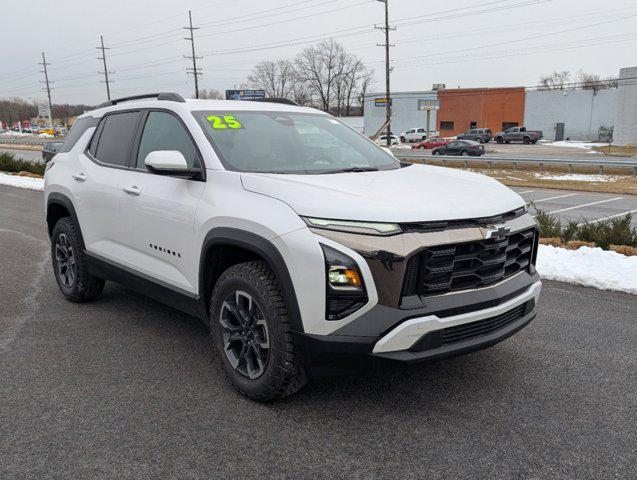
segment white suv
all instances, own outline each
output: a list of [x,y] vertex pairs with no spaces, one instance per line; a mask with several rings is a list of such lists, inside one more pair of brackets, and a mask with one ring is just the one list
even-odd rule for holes
[[184,100],[177,94],[166,93],[115,100],[81,116],[57,156],[48,164],[45,179],[46,220],[51,240],[52,264],[59,288],[69,301],[80,302],[97,299],[106,280],[115,281],[198,317],[209,325],[220,360],[231,383],[246,396],[265,401],[293,393],[304,385],[308,376],[333,372],[371,358],[413,362],[461,354],[493,345],[521,329],[534,318],[541,285],[534,266],[539,234],[522,198],[493,179],[464,171],[432,166],[402,164],[370,140],[324,112],[285,103],[197,100]]
[[418,142],[426,140],[428,135],[427,131],[423,128],[413,128],[400,134],[399,138],[402,143],[413,142]]

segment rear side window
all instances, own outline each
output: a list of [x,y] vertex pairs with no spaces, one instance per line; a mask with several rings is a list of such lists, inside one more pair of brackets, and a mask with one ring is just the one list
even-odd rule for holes
[[200,167],[197,150],[187,131],[181,123],[174,115],[164,112],[151,111],[149,114],[145,124],[139,147],[136,164],[138,169],[146,169],[145,164],[145,158],[151,151],[174,150],[181,152],[184,156],[190,169]]
[[59,151],[61,153],[68,152],[74,147],[77,142],[88,129],[97,126],[99,119],[92,117],[86,117],[80,119],[74,124]]
[[103,121],[104,122],[96,145],[91,145],[91,151],[97,160],[103,163],[116,166],[128,166],[134,139],[141,112],[125,112],[123,113],[111,114],[105,117]]

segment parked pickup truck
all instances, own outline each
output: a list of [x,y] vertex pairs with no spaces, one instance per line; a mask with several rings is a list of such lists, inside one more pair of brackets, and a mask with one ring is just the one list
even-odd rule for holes
[[494,138],[498,144],[521,141],[525,144],[535,143],[539,140],[543,138],[543,131],[537,131],[527,130],[526,127],[512,127],[503,132],[497,132]]

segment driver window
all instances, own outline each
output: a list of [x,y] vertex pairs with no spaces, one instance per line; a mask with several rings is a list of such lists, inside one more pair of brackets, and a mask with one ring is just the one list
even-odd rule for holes
[[197,150],[185,129],[179,121],[174,115],[164,112],[151,111],[148,115],[141,138],[137,158],[137,169],[147,169],[144,162],[147,155],[152,151],[169,150],[173,150],[180,151],[184,156],[189,168],[195,168],[200,167]]

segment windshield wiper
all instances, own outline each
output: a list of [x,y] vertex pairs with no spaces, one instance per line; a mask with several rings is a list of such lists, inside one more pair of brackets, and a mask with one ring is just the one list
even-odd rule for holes
[[375,167],[348,167],[350,168],[346,168],[340,169],[327,171],[322,173],[326,174],[347,173],[352,172],[356,173],[360,172],[364,172],[379,171],[379,168]]

